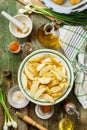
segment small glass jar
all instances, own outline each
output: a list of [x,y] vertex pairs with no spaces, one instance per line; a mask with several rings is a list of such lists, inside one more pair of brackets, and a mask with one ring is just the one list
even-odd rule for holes
[[67,114],[72,115],[76,114],[78,120],[80,117],[79,116],[79,112],[77,111],[76,106],[73,102],[69,100],[70,101],[66,101],[64,105],[63,106],[63,107]]
[[8,47],[8,50],[13,53],[19,53],[21,49],[20,44],[18,42],[14,41],[10,43]]
[[25,42],[22,46],[21,44],[21,49],[23,53],[24,58],[25,57],[31,53],[33,49],[32,46],[33,45],[29,42]]

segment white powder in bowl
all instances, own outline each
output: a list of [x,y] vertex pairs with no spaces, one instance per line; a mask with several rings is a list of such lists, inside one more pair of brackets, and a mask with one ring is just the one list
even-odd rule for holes
[[13,95],[12,100],[17,103],[21,103],[25,101],[25,97],[21,91],[19,90],[13,93]]

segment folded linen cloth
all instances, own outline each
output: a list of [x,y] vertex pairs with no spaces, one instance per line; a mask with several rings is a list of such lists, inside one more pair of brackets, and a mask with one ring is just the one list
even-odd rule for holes
[[[78,65],[79,69],[78,67],[79,70],[76,75],[75,86],[75,90],[74,90],[77,97],[79,101],[82,105],[84,109],[87,109],[87,69],[85,73],[85,69],[83,67],[79,66]],[[84,52],[82,52],[78,54],[78,62],[80,62],[80,64],[84,64],[84,59],[85,61],[84,56],[85,55]]]
[[[66,56],[70,61],[74,69],[75,77],[75,89],[74,91],[77,98],[82,105],[85,110],[87,107],[87,75],[84,71],[84,67],[78,65],[79,61],[82,66],[84,63],[84,59],[85,49],[86,45],[87,33],[83,27],[79,26],[68,26],[66,25],[64,26],[63,27],[59,29],[60,33],[60,42],[62,49],[63,49]],[[76,57],[78,54],[78,62],[76,61],[77,57]]]

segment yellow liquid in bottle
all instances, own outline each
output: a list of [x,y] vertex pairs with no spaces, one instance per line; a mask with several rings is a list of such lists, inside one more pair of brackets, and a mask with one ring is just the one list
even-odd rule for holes
[[61,120],[60,121],[58,125],[59,125],[58,128],[59,126],[59,130],[74,130],[73,122],[68,118],[65,118]]
[[60,46],[59,41],[59,37],[56,37],[52,34],[45,34],[44,27],[44,25],[42,26],[38,29],[37,36],[38,41],[43,45],[48,48],[55,49],[59,48]]

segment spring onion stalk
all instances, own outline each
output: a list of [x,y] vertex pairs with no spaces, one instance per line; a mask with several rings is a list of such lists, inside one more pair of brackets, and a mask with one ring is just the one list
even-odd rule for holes
[[9,128],[12,124],[10,120],[8,118],[7,125]]
[[5,97],[6,97],[4,89],[0,87],[0,103],[2,106],[5,112],[5,120],[3,130],[8,130],[8,127],[12,126],[12,127],[16,129],[17,128],[17,124],[13,119],[10,114],[8,109],[6,105],[6,101]]
[[[4,115],[4,119],[5,117],[4,122],[3,130],[8,130],[7,120],[7,116],[5,112]],[[3,99],[5,102],[5,94],[3,94]]]
[[8,130],[7,119],[6,112],[5,114],[5,118],[4,123],[3,130]]
[[52,10],[46,7],[40,7],[36,5],[31,2],[29,2],[25,7],[24,9],[19,9],[19,13],[24,13],[29,12],[27,13],[32,13],[32,12],[41,14],[47,16],[54,18],[55,20],[59,20],[63,22],[64,24],[75,25],[79,25],[86,26],[87,24],[87,10],[77,13],[69,14],[62,14],[55,12]]

